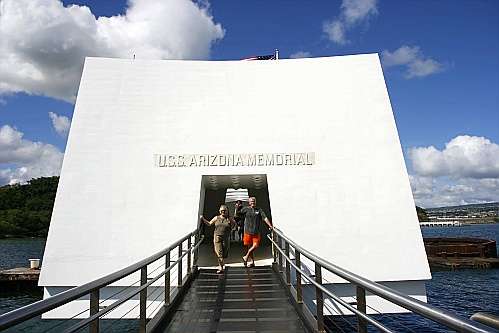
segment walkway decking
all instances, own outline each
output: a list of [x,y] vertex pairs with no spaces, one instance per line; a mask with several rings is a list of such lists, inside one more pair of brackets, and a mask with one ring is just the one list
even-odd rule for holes
[[202,269],[197,279],[193,282],[164,332],[307,332],[296,311],[270,266],[252,268],[236,267],[227,267],[223,275],[217,275],[215,269]]

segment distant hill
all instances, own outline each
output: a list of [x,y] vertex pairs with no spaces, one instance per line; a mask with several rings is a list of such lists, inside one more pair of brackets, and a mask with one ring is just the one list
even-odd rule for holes
[[11,237],[31,237],[36,236],[43,237],[47,236],[50,221],[56,193],[58,185],[59,177],[55,176],[53,177],[43,177],[31,180],[26,184],[21,184],[7,185],[0,187],[0,238]]
[[468,218],[483,219],[496,219],[496,221],[499,221],[499,202],[491,202],[493,203],[473,204],[433,208],[429,208],[425,210],[430,218],[447,218],[464,219]]
[[429,212],[431,211],[452,210],[461,210],[465,209],[474,210],[490,208],[494,209],[495,208],[499,208],[499,202],[494,202],[490,203],[472,204],[465,205],[453,206],[440,207],[434,208],[430,208],[424,209]]

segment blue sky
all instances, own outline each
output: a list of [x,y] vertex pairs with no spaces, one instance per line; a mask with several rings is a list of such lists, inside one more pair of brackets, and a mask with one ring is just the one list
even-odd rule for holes
[[377,52],[380,56],[416,204],[426,208],[450,205],[499,201],[499,0],[348,0],[338,1],[314,0],[283,0],[263,1],[218,0],[194,2],[187,0],[78,0],[2,0],[0,24],[0,185],[26,181],[34,178],[59,174],[74,106],[74,101],[85,56],[163,59],[236,60],[249,56],[271,54],[278,48],[280,58],[337,56]]

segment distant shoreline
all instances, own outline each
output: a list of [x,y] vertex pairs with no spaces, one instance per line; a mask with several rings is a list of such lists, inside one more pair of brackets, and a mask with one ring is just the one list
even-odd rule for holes
[[4,237],[0,237],[0,240],[7,239],[45,239],[46,241],[47,237],[45,236],[31,236],[15,235],[17,236],[12,235],[8,235]]
[[465,222],[471,224],[482,224],[499,223],[499,222],[495,220],[491,217],[492,218],[458,218],[438,219],[430,219],[429,223],[430,222],[437,222],[456,221]]

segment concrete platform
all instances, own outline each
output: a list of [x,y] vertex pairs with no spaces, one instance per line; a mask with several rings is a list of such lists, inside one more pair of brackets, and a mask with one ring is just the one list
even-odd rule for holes
[[[207,238],[200,247],[198,265],[201,268],[218,268],[218,262],[214,251],[212,238]],[[246,254],[248,248],[239,241],[232,241],[230,246],[228,258],[225,259],[226,267],[243,267],[242,256]],[[255,266],[271,266],[273,261],[271,246],[270,242],[266,239],[266,235],[261,235],[262,239],[260,246],[255,253]]]
[[38,290],[42,288],[38,286],[38,281],[40,273],[40,269],[18,268],[0,271],[0,291],[15,291],[34,290]]
[[499,258],[473,258],[451,259],[444,259],[437,257],[429,257],[428,259],[431,269],[435,270],[442,269],[474,269],[483,268],[487,269],[494,268],[499,268]]

